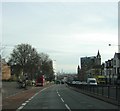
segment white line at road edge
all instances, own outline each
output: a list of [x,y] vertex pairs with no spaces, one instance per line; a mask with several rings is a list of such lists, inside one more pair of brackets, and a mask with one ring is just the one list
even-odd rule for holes
[[24,106],[20,106],[16,111],[20,111]]
[[[26,101],[24,103],[22,103],[22,105],[16,111],[19,111],[24,108],[23,108],[26,104],[29,103],[35,96],[38,95],[39,93],[45,90],[50,87],[44,88],[43,89],[36,93],[30,98]],[[51,87],[51,86],[50,86]]]

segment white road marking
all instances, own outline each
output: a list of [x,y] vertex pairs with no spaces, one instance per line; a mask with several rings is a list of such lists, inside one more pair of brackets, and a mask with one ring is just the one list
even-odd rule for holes
[[16,111],[21,111],[19,110],[23,109],[24,106],[20,106]]
[[67,104],[65,104],[66,108],[70,111],[71,111],[71,110]]
[[[70,111],[71,111],[70,107],[66,104],[65,103],[66,108]],[[62,97],[60,98],[62,102],[64,103],[65,102]],[[57,92],[58,96],[60,97],[60,95],[58,91]]]
[[45,88],[40,91],[41,92],[47,89],[48,88]]
[[[27,103],[30,102],[33,98],[41,92],[45,90],[50,87],[45,88],[36,93],[24,103],[22,103],[22,105],[16,111],[19,111],[24,108],[23,108]],[[50,86],[51,87],[51,86]]]
[[35,94],[35,95],[36,96],[38,93]]
[[22,106],[24,106],[28,103],[23,103]]
[[62,102],[64,102],[64,101],[61,97]]
[[34,97],[33,96],[29,99],[33,99]]
[[31,97],[30,99],[27,100],[30,101],[31,101]]
[[24,102],[27,103],[30,101],[28,100],[26,101]]
[[57,95],[60,97],[60,94]]

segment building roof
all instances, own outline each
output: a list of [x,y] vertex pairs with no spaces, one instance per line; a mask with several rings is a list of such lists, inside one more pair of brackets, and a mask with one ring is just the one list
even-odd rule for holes
[[118,57],[116,58],[120,59],[120,53],[115,53],[114,57]]

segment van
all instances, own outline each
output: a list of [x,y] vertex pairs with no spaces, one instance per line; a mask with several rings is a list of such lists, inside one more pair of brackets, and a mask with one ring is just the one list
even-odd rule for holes
[[97,85],[97,82],[95,78],[87,78],[87,84],[90,85]]

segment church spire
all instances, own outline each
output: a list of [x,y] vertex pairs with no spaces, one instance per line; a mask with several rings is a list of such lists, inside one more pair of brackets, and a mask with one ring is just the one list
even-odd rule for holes
[[101,58],[101,56],[99,52],[99,51],[98,49],[97,58]]

